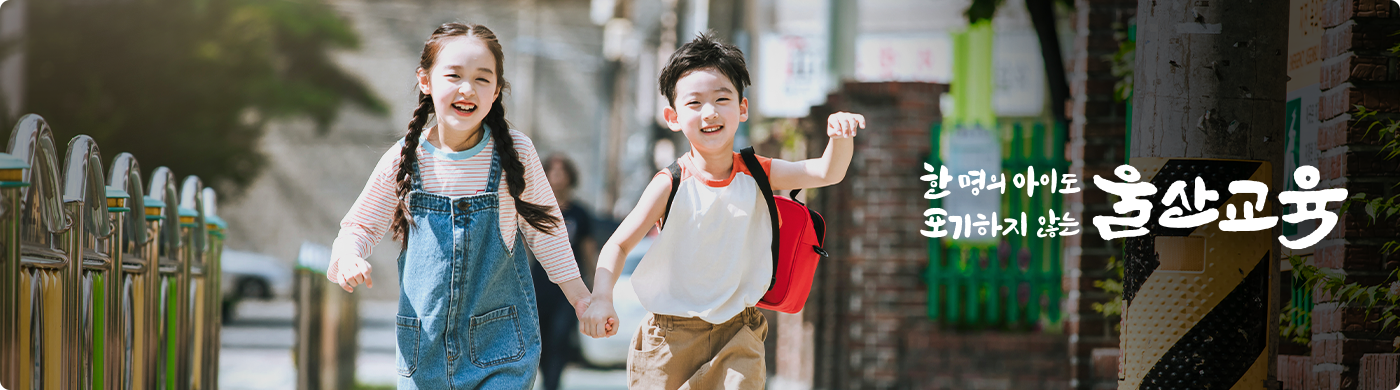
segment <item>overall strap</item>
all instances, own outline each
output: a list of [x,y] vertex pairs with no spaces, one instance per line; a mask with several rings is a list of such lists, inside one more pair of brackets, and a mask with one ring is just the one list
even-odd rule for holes
[[770,215],[772,230],[771,250],[772,254],[773,274],[769,287],[770,291],[776,284],[776,275],[778,268],[780,233],[779,218],[768,175],[758,160],[752,147],[745,147],[740,153],[743,160],[750,173],[755,179],[767,205]]
[[[495,149],[500,147],[500,145],[493,145],[492,160],[487,183],[484,192],[497,192],[499,189],[499,185],[502,168],[500,163],[501,153]],[[482,136],[489,136],[489,134],[485,134]]]
[[664,226],[668,217],[671,206],[678,191],[681,177],[680,168],[677,159],[667,169],[671,178],[671,189],[666,204],[665,212],[662,217],[661,226],[664,230]]

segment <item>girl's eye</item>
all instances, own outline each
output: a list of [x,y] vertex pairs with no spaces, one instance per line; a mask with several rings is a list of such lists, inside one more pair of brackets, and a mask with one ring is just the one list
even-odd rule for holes
[[485,82],[489,82],[489,80],[484,78],[478,78],[477,81]]
[[444,76],[448,78],[458,78],[460,77],[456,74],[448,74]]

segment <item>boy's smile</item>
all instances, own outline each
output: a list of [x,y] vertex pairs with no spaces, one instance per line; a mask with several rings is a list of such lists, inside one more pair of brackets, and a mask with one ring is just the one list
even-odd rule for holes
[[664,109],[664,115],[671,130],[683,132],[693,147],[702,154],[715,153],[731,153],[738,123],[747,121],[747,100],[738,94],[737,89],[731,80],[718,70],[712,67],[692,70],[679,78],[676,84],[676,97],[671,106]]

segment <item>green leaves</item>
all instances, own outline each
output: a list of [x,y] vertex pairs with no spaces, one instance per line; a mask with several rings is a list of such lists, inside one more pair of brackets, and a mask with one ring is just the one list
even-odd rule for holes
[[130,151],[149,169],[164,165],[181,175],[195,174],[227,193],[235,193],[259,174],[264,161],[256,146],[267,122],[276,118],[310,118],[324,134],[341,109],[352,104],[374,114],[387,114],[387,108],[360,80],[338,67],[327,53],[333,50],[355,50],[360,42],[352,27],[321,0],[139,0],[115,2],[31,2],[27,49],[26,110],[45,116],[60,140],[84,133],[93,136],[108,155]]
[[[1095,282],[1092,285],[1113,296],[1107,303],[1092,303],[1091,308],[1097,312],[1101,313],[1105,318],[1111,318],[1122,315],[1123,293],[1123,280],[1124,270],[1123,263],[1117,260],[1116,257],[1110,257],[1107,262],[1105,269],[1109,271],[1112,276]],[[1118,329],[1117,325],[1114,329]]]
[[996,11],[1004,2],[1004,0],[973,0],[964,13],[970,24],[974,24],[982,20],[991,20]]

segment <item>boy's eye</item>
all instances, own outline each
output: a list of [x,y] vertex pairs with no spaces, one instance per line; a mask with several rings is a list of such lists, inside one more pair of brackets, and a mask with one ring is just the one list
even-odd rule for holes
[[693,101],[686,103],[687,106],[691,106],[701,104],[697,101]]
[[717,101],[726,101],[731,100],[728,98],[721,98],[717,99]]
[[458,78],[460,77],[456,74],[448,74],[444,76],[450,78]]

